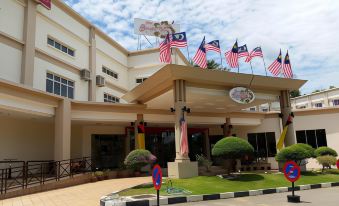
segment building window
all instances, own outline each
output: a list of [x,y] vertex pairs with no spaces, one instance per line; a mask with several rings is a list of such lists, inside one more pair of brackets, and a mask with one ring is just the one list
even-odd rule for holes
[[263,108],[262,111],[264,112],[268,112],[268,108]]
[[46,78],[46,90],[47,92],[62,96],[67,97],[73,99],[74,97],[74,82],[58,76],[54,74],[50,73],[47,73]]
[[297,141],[298,143],[302,143],[311,145],[313,148],[317,148],[323,146],[327,146],[326,132],[325,129],[319,129],[315,130],[302,130],[296,131],[296,135]]
[[315,103],[315,107],[317,108],[321,108],[322,107],[322,103]]
[[138,78],[136,79],[136,83],[139,84],[143,82],[148,78],[146,77],[144,78]]
[[265,133],[249,133],[248,136],[248,141],[254,148],[255,152],[255,156],[258,158],[274,157],[276,154],[276,146],[275,133],[273,132],[267,132]]
[[339,99],[335,99],[334,101],[333,99],[333,106],[339,106]]
[[67,46],[49,37],[47,39],[48,46],[49,45],[63,52],[64,53],[69,55],[73,57],[75,56],[75,50],[70,48]]
[[304,109],[308,106],[304,105],[298,105],[297,104],[296,109]]
[[104,102],[117,103],[121,102],[119,101],[121,100],[117,97],[106,93],[104,93]]
[[252,107],[248,110],[252,111],[256,111],[256,108],[254,107]]
[[111,70],[104,66],[102,66],[102,72],[116,79],[118,79],[118,73],[115,72]]

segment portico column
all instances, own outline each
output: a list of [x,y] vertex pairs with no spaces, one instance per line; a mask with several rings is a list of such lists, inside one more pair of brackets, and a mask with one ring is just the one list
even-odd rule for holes
[[[282,118],[282,122],[283,126],[284,126],[288,118],[292,111],[292,109],[290,99],[290,92],[287,90],[282,90],[280,93],[280,102],[281,112],[283,116]],[[294,128],[293,124],[293,120],[291,124],[289,124],[287,132],[284,143],[285,143],[285,147],[288,146],[295,144],[296,144],[296,140]]]
[[181,143],[181,118],[184,116],[187,124],[187,119],[185,116],[185,112],[183,112],[183,109],[186,105],[186,88],[184,80],[175,80],[173,83],[174,105],[175,112],[174,113],[175,140],[175,147],[176,155],[175,162],[168,162],[168,177],[173,178],[186,178],[193,177],[198,175],[198,167],[197,162],[191,162],[188,155],[183,155],[180,153]]
[[55,111],[55,122],[54,131],[55,135],[54,139],[54,160],[57,161],[63,160],[70,159],[71,147],[71,103],[69,99],[62,99],[64,100],[60,100],[58,106]]
[[231,136],[231,119],[228,117],[226,117],[226,122],[224,123],[223,132],[224,137],[228,137]]

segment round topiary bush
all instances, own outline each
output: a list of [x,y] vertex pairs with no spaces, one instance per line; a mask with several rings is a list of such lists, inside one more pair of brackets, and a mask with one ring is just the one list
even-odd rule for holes
[[293,161],[300,165],[301,161],[306,159],[315,157],[314,153],[314,149],[309,145],[300,143],[298,144],[296,144],[286,147],[279,152],[276,156],[275,159],[279,162]]
[[128,169],[129,168],[132,169],[136,171],[140,171],[142,167],[147,166],[145,165],[151,164],[156,161],[156,158],[150,151],[142,149],[137,149],[132,151],[125,157],[124,163]]
[[217,142],[214,146],[212,150],[212,155],[221,157],[225,159],[237,159],[242,158],[246,156],[252,155],[254,153],[254,149],[252,145],[245,140],[237,137],[225,137]]
[[324,147],[320,147],[315,150],[315,156],[318,157],[328,155],[335,157],[339,156],[338,155],[337,152],[333,149],[329,147],[323,146]]

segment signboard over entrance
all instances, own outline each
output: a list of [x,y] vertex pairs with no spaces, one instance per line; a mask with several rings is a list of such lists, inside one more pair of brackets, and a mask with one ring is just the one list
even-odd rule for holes
[[248,104],[254,101],[255,97],[254,92],[253,93],[250,89],[243,87],[236,87],[232,89],[231,89],[229,93],[230,98],[234,101],[241,104]]
[[135,34],[141,35],[154,36],[165,38],[167,34],[177,33],[180,32],[180,28],[179,24],[172,24],[167,21],[156,22],[154,21],[136,18],[134,20],[134,30]]

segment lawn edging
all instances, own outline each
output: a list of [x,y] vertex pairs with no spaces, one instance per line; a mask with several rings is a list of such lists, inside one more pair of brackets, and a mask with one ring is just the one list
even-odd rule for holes
[[[223,199],[235,198],[242,197],[262,195],[270,194],[287,192],[292,191],[292,187],[276,187],[278,188],[273,188],[253,190],[244,191],[230,192],[214,194],[194,195],[185,196],[165,197],[164,196],[160,197],[160,205],[165,205],[182,203],[193,202],[205,201]],[[115,205],[124,206],[153,206],[157,205],[156,199],[152,198],[153,199],[145,199],[134,201],[129,201],[117,204],[118,203],[113,203],[109,201],[106,201],[103,199],[100,200],[100,206],[111,206]],[[295,186],[295,191],[315,189],[322,188],[326,188],[339,186],[339,182],[326,182],[328,183],[311,184]]]

